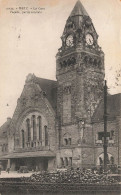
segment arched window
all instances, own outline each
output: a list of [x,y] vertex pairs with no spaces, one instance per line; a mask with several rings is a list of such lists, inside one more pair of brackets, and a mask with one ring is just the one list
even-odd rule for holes
[[99,157],[99,162],[101,166],[103,163],[103,161],[101,157]]
[[69,157],[69,165],[72,166],[72,157]]
[[40,116],[37,118],[38,122],[38,128],[39,140],[43,139],[42,138],[42,128],[41,124],[42,126],[41,121],[41,116]]
[[71,134],[67,132],[67,134],[66,132],[63,136],[64,145],[66,146],[67,145],[71,145]]
[[[103,165],[104,161],[104,153],[103,153],[99,155],[97,159],[97,165]],[[114,158],[111,154],[107,153],[107,164],[114,164]]]
[[62,168],[64,166],[64,162],[63,158],[60,158],[61,166]]
[[71,145],[71,138],[68,139],[68,144]]
[[5,144],[3,144],[2,146],[2,150],[4,153],[5,149]]
[[44,126],[45,132],[45,146],[49,145],[48,144],[48,131],[47,126]]
[[64,141],[65,141],[65,145],[68,145],[68,139],[65,138]]
[[31,137],[30,124],[30,119],[27,119],[26,121],[27,127],[27,131],[28,139],[27,139],[29,143],[31,141]]
[[22,130],[22,148],[26,147],[25,146],[24,137],[24,130]]
[[110,164],[114,164],[114,157],[112,155],[110,158]]
[[69,158],[65,157],[65,166],[68,166],[68,159]]
[[36,138],[36,126],[35,115],[32,116],[32,120],[33,132],[33,139],[35,142]]

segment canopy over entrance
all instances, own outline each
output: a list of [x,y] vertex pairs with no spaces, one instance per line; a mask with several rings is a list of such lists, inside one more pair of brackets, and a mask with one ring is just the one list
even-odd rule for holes
[[3,170],[7,170],[9,167],[10,171],[22,171],[20,170],[27,171],[46,171],[50,169],[51,168],[49,167],[54,168],[55,164],[55,154],[51,151],[35,151],[33,152],[16,152],[9,154],[6,155],[1,157],[0,160],[2,162]]
[[21,152],[23,153],[16,152],[2,156],[1,155],[0,160],[10,159],[17,158],[21,158],[36,157],[55,157],[55,154],[51,151],[35,151],[37,152],[33,151],[35,152],[30,151],[32,152]]

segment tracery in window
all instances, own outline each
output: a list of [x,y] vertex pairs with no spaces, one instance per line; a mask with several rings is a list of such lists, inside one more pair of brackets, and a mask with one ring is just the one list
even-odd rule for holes
[[[18,147],[16,143],[16,145],[18,148],[20,144],[21,147],[33,148],[34,147],[39,147],[43,145],[41,144],[48,145],[48,137],[47,122],[45,117],[38,112],[31,112],[33,113],[29,113],[26,117],[21,124],[20,129],[20,136],[21,138],[20,143],[18,143]],[[22,141],[23,137],[22,139],[23,133],[22,135],[22,130],[24,130],[24,145]]]

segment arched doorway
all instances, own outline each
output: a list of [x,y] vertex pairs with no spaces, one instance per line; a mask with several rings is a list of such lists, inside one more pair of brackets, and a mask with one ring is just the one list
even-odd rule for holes
[[[104,163],[104,153],[102,153],[98,156],[97,160],[97,164],[96,162],[97,166],[102,166]],[[109,153],[107,153],[107,164],[112,165],[114,164],[114,157]]]

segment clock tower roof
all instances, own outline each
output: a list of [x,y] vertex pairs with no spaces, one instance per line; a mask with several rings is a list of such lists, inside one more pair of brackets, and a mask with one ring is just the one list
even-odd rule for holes
[[70,17],[77,16],[89,16],[87,12],[80,1],[81,0],[78,0],[75,5],[70,15]]
[[71,30],[76,31],[74,30],[82,29],[84,25],[85,20],[88,20],[91,26],[92,21],[91,23],[91,19],[88,14],[84,7],[80,1],[81,0],[78,0],[75,5],[71,13],[68,18],[65,26],[64,31],[62,37],[64,34],[64,36],[68,34],[69,34],[69,33]]

